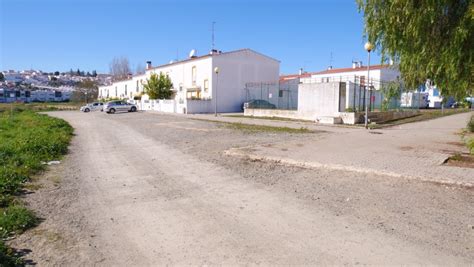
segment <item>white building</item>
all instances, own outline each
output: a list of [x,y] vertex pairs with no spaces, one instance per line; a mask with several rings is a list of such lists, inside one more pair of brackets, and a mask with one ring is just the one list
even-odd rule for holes
[[[348,81],[356,84],[365,85],[367,78],[367,66],[363,66],[361,62],[353,62],[352,68],[336,68],[338,69],[328,68],[327,70],[319,72],[311,73],[310,77],[301,78],[301,83],[318,83],[341,82],[346,82]],[[381,83],[385,82],[396,81],[402,76],[399,71],[394,65],[370,65],[370,84],[375,90],[379,90],[381,86]]]
[[[218,112],[232,112],[241,111],[242,105],[246,98],[245,87],[246,83],[267,81],[277,83],[279,79],[279,61],[250,49],[242,49],[229,52],[223,52],[214,51],[206,55],[194,56],[184,60],[154,67],[148,62],[145,74],[134,76],[127,80],[113,83],[112,85],[99,87],[99,98],[115,98],[130,99],[143,92],[143,85],[153,73],[162,73],[168,75],[172,81],[175,94],[173,101],[159,102],[160,105],[164,104],[168,105],[166,109],[158,109],[180,113],[206,113],[213,112],[216,98]],[[216,67],[220,69],[218,75],[213,71]],[[152,102],[148,108],[155,109]],[[149,103],[145,97],[143,104]],[[169,105],[174,105],[171,109]]]

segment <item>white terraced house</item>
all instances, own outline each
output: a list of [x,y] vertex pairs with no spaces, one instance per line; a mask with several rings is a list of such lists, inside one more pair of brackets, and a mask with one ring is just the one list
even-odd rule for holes
[[[127,80],[116,82],[111,85],[99,87],[99,98],[119,98],[132,100],[134,96],[143,92],[143,86],[152,73],[162,73],[168,75],[173,83],[174,99],[166,101],[150,101],[145,98],[140,101],[141,109],[148,109],[180,113],[209,113],[214,112],[214,106],[216,99],[216,88],[217,90],[217,106],[218,112],[234,112],[241,111],[243,103],[246,99],[245,84],[252,82],[278,82],[280,61],[249,49],[242,49],[229,52],[212,51],[208,54],[200,56],[191,55],[188,59],[158,66],[152,67],[151,62],[147,62],[145,74],[134,76]],[[218,75],[214,71],[216,66],[219,70]]]

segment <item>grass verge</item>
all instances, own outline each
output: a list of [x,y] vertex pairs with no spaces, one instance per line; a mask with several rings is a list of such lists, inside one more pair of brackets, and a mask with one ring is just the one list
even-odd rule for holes
[[246,119],[254,119],[269,120],[278,121],[295,122],[299,122],[314,123],[314,121],[308,120],[295,119],[287,118],[277,117],[261,116],[263,117],[258,116],[254,116],[236,115],[222,115],[225,117],[243,118]]
[[309,128],[303,127],[299,128],[281,127],[261,125],[247,124],[236,122],[229,122],[215,121],[211,121],[223,125],[225,128],[243,131],[247,133],[267,132],[278,133],[295,133],[299,134],[306,133],[314,133],[314,131],[307,129]]
[[49,103],[48,102],[44,103],[0,103],[0,112],[11,112],[13,109],[13,112],[19,112],[24,110],[39,111],[45,111],[68,110],[78,110],[84,103],[64,102],[53,102]]
[[369,127],[371,129],[376,129],[403,124],[422,121],[434,119],[442,117],[447,116],[468,112],[471,110],[464,108],[460,108],[458,109],[444,109],[444,111],[438,109],[434,110],[430,109],[426,110],[420,110],[420,114],[415,116],[396,120],[388,121],[383,123],[377,124],[370,124]]
[[67,148],[73,133],[72,127],[65,121],[39,114],[23,108],[17,108],[12,112],[0,112],[0,236],[0,266],[10,266],[14,264],[21,264],[21,258],[5,245],[4,240],[21,232],[37,224],[38,220],[32,212],[26,208],[18,198],[30,176],[43,170],[45,166],[42,162],[58,159],[67,152]]

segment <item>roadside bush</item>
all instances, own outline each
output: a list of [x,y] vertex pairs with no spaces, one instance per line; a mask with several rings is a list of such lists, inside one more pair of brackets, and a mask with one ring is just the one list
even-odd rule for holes
[[471,116],[470,120],[467,125],[467,127],[468,131],[473,132],[474,132],[474,115],[472,116]]
[[474,137],[472,138],[469,140],[468,139],[467,145],[471,155],[474,155]]

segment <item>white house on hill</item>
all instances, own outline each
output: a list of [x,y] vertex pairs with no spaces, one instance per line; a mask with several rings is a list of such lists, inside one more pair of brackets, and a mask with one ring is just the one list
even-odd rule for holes
[[[174,100],[159,103],[168,105],[166,109],[161,108],[158,110],[181,113],[208,113],[213,112],[216,99],[218,112],[232,112],[241,111],[242,105],[246,98],[244,87],[247,83],[267,81],[279,82],[279,61],[250,49],[243,49],[229,52],[222,52],[214,50],[209,54],[198,56],[191,54],[188,59],[158,66],[152,67],[151,62],[147,63],[145,74],[134,76],[127,80],[116,82],[108,86],[99,87],[99,98],[115,98],[130,99],[143,92],[143,85],[150,76],[154,73],[158,74],[162,73],[168,75],[173,83]],[[219,70],[218,74],[213,70],[217,67]],[[154,109],[152,105],[147,107],[150,109]]]

